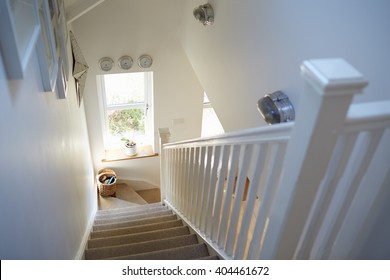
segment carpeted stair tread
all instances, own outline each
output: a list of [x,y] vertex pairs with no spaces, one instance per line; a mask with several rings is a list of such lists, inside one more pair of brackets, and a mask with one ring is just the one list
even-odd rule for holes
[[110,215],[114,213],[131,212],[133,212],[141,210],[150,209],[163,206],[161,203],[154,203],[152,204],[145,204],[134,206],[130,206],[119,208],[110,209],[98,210],[96,216],[106,215]]
[[118,260],[183,260],[198,259],[203,257],[210,256],[206,244],[195,244],[193,245],[183,246],[175,248],[156,251],[145,253],[131,255],[115,258],[111,258]]
[[197,238],[195,234],[189,234],[191,235],[186,235],[156,240],[124,245],[107,247],[102,248],[88,249],[85,252],[85,259],[89,260],[96,259],[102,259],[126,257],[133,254],[139,254],[153,251],[158,250],[163,250],[182,246],[186,246],[190,245],[197,244]]
[[103,247],[114,246],[124,244],[130,244],[139,242],[143,242],[153,240],[161,239],[175,236],[186,235],[190,234],[189,228],[186,226],[180,226],[180,227],[164,229],[147,232],[123,235],[111,237],[90,239],[88,242],[88,248],[99,248]]
[[160,204],[161,205],[156,205],[152,207],[146,207],[143,209],[138,207],[134,209],[131,209],[135,207],[126,208],[126,210],[120,211],[111,211],[109,212],[107,211],[103,213],[100,213],[100,211],[97,212],[95,218],[99,219],[104,218],[108,218],[114,216],[123,216],[127,215],[132,214],[142,213],[146,211],[152,211],[160,209],[160,210],[167,209],[168,209],[168,207]]
[[164,229],[174,227],[182,226],[183,224],[181,220],[170,220],[168,221],[160,222],[143,225],[136,226],[124,228],[115,229],[111,230],[105,230],[101,231],[91,232],[90,237],[92,239],[97,238],[101,238],[105,237],[122,235],[138,233],[151,231],[160,229]]
[[169,210],[169,208],[165,206],[161,206],[159,207],[151,208],[143,210],[139,210],[134,212],[123,212],[110,214],[102,215],[95,217],[95,221],[101,221],[110,219],[114,218],[118,218],[132,216],[141,215],[147,213],[152,213],[160,211]]
[[125,222],[111,223],[112,224],[94,225],[93,227],[93,231],[98,231],[102,230],[115,229],[129,227],[140,225],[143,225],[153,223],[160,221],[164,221],[176,219],[177,215],[171,213],[167,215],[156,215],[153,217],[148,217],[140,219]]
[[98,225],[116,223],[131,221],[145,218],[149,217],[167,215],[172,213],[172,211],[166,208],[167,209],[160,210],[158,209],[154,211],[146,211],[142,213],[130,214],[127,215],[122,217],[111,217],[103,219],[102,218],[98,219],[95,219],[94,224],[94,225]]
[[145,207],[144,209],[137,207],[138,208],[132,210],[133,207],[127,208],[127,210],[119,211],[121,212],[115,211],[102,213],[98,213],[101,211],[98,211],[95,217],[96,220],[105,219],[107,219],[113,217],[119,217],[131,215],[141,214],[147,212],[154,212],[160,210],[167,210],[168,208],[169,207],[159,204],[161,205],[156,205],[153,207]]
[[198,238],[196,234],[191,234],[189,227],[184,225],[182,221],[167,207],[159,203],[140,205],[117,209],[98,210],[89,238],[85,252],[85,259],[98,259],[149,260],[182,260],[191,259],[218,260],[219,256],[210,256],[207,246],[204,244],[199,244]]

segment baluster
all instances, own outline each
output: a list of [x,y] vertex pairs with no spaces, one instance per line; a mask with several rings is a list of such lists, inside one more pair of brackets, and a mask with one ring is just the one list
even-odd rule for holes
[[174,205],[177,209],[180,213],[181,211],[180,205],[181,199],[181,187],[182,181],[181,183],[182,177],[182,171],[183,167],[182,162],[183,148],[179,147],[181,148],[176,149],[178,150],[177,172],[178,170],[177,175],[176,192],[175,190],[176,196],[176,200]]
[[246,181],[249,169],[250,161],[251,161],[252,145],[242,145],[239,163],[238,176],[236,184],[232,211],[230,217],[228,233],[227,238],[226,249],[227,255],[232,255],[236,241],[238,230],[238,223],[239,217],[241,210],[242,200],[245,188]]
[[213,156],[213,150],[214,152],[213,146],[208,146],[206,149],[206,163],[204,171],[204,179],[202,185],[203,189],[202,193],[201,206],[200,227],[200,229],[203,233],[205,231],[205,227],[207,212],[207,206],[209,198],[210,181],[211,169],[211,164]]
[[206,148],[204,147],[200,147],[200,155],[199,170],[199,174],[198,179],[199,177],[198,186],[197,198],[196,211],[196,216],[194,220],[195,225],[200,228],[200,220],[202,212],[201,205],[202,205],[202,201],[204,190],[204,185],[203,187],[205,172],[205,166]]
[[165,189],[167,185],[167,168],[168,170],[167,163],[167,156],[165,151],[161,148],[160,165],[160,202],[163,202],[166,197],[166,191]]
[[179,206],[179,210],[182,214],[183,210],[183,199],[184,195],[183,194],[185,186],[185,174],[186,176],[185,169],[185,152],[186,148],[181,148],[180,151],[181,151],[180,160],[180,176],[178,189],[179,199],[177,205]]
[[165,186],[166,194],[166,199],[170,202],[171,202],[172,186],[172,176],[173,172],[172,167],[172,153],[171,149],[165,148],[164,151],[166,155],[167,169],[167,174],[165,175],[167,179],[166,188]]
[[[310,213],[307,221],[300,241],[297,247],[294,258],[297,259],[309,259],[311,252],[318,250],[317,246],[323,242],[321,242],[314,245],[314,241],[321,231],[320,229],[324,221],[324,218],[340,180],[344,173],[357,139],[358,133],[352,133],[340,136],[329,165],[329,168],[319,189],[318,194],[313,204],[314,206]],[[322,231],[321,235],[329,230],[329,225],[325,225],[325,227]]]
[[170,201],[170,196],[171,192],[170,187],[171,189],[171,168],[170,163],[171,165],[170,153],[170,149],[165,149],[162,151],[164,155],[164,160],[166,168],[165,169],[165,174],[161,174],[164,179],[164,185],[165,183],[164,190],[164,195],[160,198],[163,200],[164,198]]
[[231,209],[231,203],[233,192],[235,182],[236,172],[238,164],[240,152],[240,145],[235,145],[231,147],[232,151],[231,150],[228,168],[228,176],[226,184],[222,215],[220,228],[218,236],[218,246],[221,248],[225,248],[226,239],[227,235],[227,230]]
[[173,204],[176,208],[179,199],[178,194],[179,183],[180,177],[180,160],[181,150],[179,149],[175,149],[175,181],[173,187],[174,188],[173,193]]
[[186,183],[187,179],[187,172],[186,168],[187,168],[186,164],[187,156],[187,148],[183,148],[182,151],[182,161],[181,165],[182,167],[181,180],[180,191],[181,189],[180,196],[180,211],[183,215],[184,214],[185,200],[185,191],[187,187]]
[[190,214],[190,219],[191,221],[195,221],[196,217],[197,205],[197,201],[199,185],[199,168],[200,152],[200,148],[195,146],[194,151],[193,174],[194,174],[192,182],[192,186],[191,197],[192,201],[190,201],[190,205],[191,209]]
[[327,240],[322,257],[328,259],[330,254],[333,244],[345,218],[357,191],[361,181],[366,172],[381,139],[383,135],[383,129],[378,131],[371,132],[362,136],[366,136],[362,144],[356,147],[358,151],[356,154],[358,159],[354,161],[351,157],[351,162],[354,166],[354,175],[350,177],[353,178],[352,182],[348,185],[345,194],[345,196],[342,200],[341,206],[336,219],[333,224],[331,233]]
[[192,159],[193,161],[192,155],[193,157],[192,149],[190,146],[187,150],[186,155],[187,153],[186,166],[186,172],[187,176],[186,183],[184,199],[184,210],[183,212],[186,218],[187,217],[189,216],[190,206],[190,199],[189,201],[190,196],[190,192],[192,188],[191,184],[192,172]]
[[172,175],[171,198],[171,203],[174,204],[176,194],[175,193],[176,176],[177,172],[177,164],[176,160],[177,154],[177,149],[172,149]]
[[170,176],[170,182],[169,186],[170,192],[170,203],[173,203],[173,195],[174,187],[173,189],[175,177],[175,150],[173,149],[169,149],[170,157],[170,163],[169,163],[171,171]]
[[[378,209],[383,209],[384,205],[388,205],[388,200],[390,188],[390,166],[389,162],[390,156],[390,150],[388,146],[390,135],[390,128],[382,137],[374,156],[354,198],[342,227],[339,232],[333,246],[329,259],[354,259],[361,254],[361,244],[365,243],[367,239],[378,220]],[[383,250],[382,253],[385,253],[388,246],[388,237],[387,240],[377,240],[376,247],[380,246]]]
[[[271,144],[267,143],[259,146],[258,151],[255,156],[255,163],[254,165],[256,170],[250,183],[246,201],[245,205],[245,209],[239,232],[239,235],[235,252],[234,257],[236,259],[243,259],[248,239],[248,233],[254,209],[256,199],[259,191],[258,189],[262,186],[268,186],[268,181],[270,176],[270,172],[267,173],[268,169],[265,166],[265,162],[269,163],[273,161],[267,161],[269,155],[267,154],[271,153]],[[263,177],[267,178],[263,183],[263,185],[260,184],[260,179]]]
[[206,209],[207,216],[206,217],[206,224],[205,233],[207,237],[211,237],[211,231],[214,205],[215,205],[216,184],[217,180],[217,175],[219,164],[221,153],[221,146],[215,146],[214,149],[213,158],[214,158],[210,177],[209,190],[208,199],[208,203]]
[[211,240],[216,243],[218,236],[218,232],[221,222],[222,201],[223,197],[224,190],[224,186],[229,159],[230,151],[230,146],[226,145],[223,147],[221,159],[219,167],[219,175],[217,179],[216,195],[214,208],[213,213],[212,225],[211,232]]
[[276,193],[280,185],[281,173],[282,175],[284,158],[287,146],[287,143],[282,143],[275,145],[275,155],[270,163],[271,168],[271,172],[268,183],[265,187],[263,191],[258,193],[259,201],[259,208],[257,209],[255,226],[253,232],[252,239],[250,243],[247,259],[258,259],[263,239],[267,229],[267,218],[269,214],[272,205],[273,205]]

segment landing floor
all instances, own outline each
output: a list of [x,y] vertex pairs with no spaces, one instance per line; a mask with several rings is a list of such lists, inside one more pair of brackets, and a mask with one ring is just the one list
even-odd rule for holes
[[152,189],[139,191],[135,191],[132,187],[123,183],[121,183],[116,185],[116,195],[108,197],[103,197],[98,194],[98,209],[100,210],[107,209],[120,208],[145,204],[151,203],[155,203],[160,201],[160,189]]

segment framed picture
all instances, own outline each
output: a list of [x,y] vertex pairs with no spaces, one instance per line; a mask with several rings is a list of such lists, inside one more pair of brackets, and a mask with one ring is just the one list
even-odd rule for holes
[[13,79],[20,79],[24,77],[25,71],[39,35],[40,29],[37,1],[35,0],[0,0],[0,42],[5,66],[8,78]]
[[69,70],[68,53],[67,49],[68,37],[67,23],[65,15],[65,11],[64,0],[57,0],[58,15],[57,20],[58,23],[57,30],[59,38],[59,45],[60,55],[63,59],[64,63],[64,66],[67,82],[69,78]]
[[56,85],[58,96],[61,99],[65,99],[67,96],[67,89],[68,85],[65,72],[63,60],[61,57],[59,60],[59,65],[58,74],[57,78]]
[[40,65],[43,87],[45,91],[54,91],[55,89],[58,72],[58,60],[57,56],[56,45],[52,24],[50,11],[48,1],[42,0],[37,0],[38,10],[40,20],[41,30],[40,35],[38,39],[37,46],[37,52]]

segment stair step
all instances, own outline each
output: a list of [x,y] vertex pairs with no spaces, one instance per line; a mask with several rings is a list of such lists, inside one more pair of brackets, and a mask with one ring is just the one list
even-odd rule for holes
[[93,228],[93,232],[102,230],[115,229],[129,227],[140,225],[144,225],[159,222],[170,220],[177,219],[177,216],[171,212],[168,214],[156,215],[152,217],[149,216],[144,218],[131,221],[117,223],[98,225],[94,225]]
[[158,203],[149,204],[145,204],[134,206],[129,206],[120,208],[108,209],[98,210],[96,216],[106,215],[110,215],[116,213],[139,211],[140,210],[149,209],[163,206],[160,202]]
[[154,212],[168,210],[170,209],[166,206],[162,206],[162,205],[158,207],[148,208],[146,208],[142,210],[140,209],[136,211],[127,211],[115,213],[107,214],[96,216],[95,217],[95,221],[104,220],[110,219],[113,218],[125,217],[133,215],[137,215]]
[[91,232],[90,237],[91,239],[98,238],[110,237],[114,236],[130,234],[145,232],[161,229],[163,229],[175,227],[182,226],[183,224],[181,220],[171,220],[173,221],[168,221],[155,223],[144,225],[129,227],[110,230],[106,230],[94,232]]
[[162,210],[158,209],[151,211],[145,211],[140,213],[130,214],[127,215],[122,217],[117,217],[111,216],[113,217],[96,219],[95,218],[94,225],[98,225],[116,223],[131,221],[145,218],[154,216],[158,216],[167,215],[172,213],[172,211],[166,208],[162,209]]
[[96,259],[102,259],[126,257],[133,254],[139,254],[153,251],[158,250],[163,250],[177,247],[182,246],[186,246],[198,243],[197,238],[195,234],[189,234],[191,235],[186,235],[156,240],[124,245],[107,247],[100,248],[90,249],[85,250],[85,259],[89,260]]
[[145,253],[130,255],[114,258],[110,259],[123,260],[184,260],[197,259],[209,256],[209,253],[206,244],[195,244],[193,245],[184,246],[170,249],[161,250]]
[[88,248],[97,248],[127,244],[142,242],[164,238],[183,235],[190,234],[190,232],[187,226],[180,226],[182,227],[171,228],[140,233],[130,234],[111,237],[90,239],[88,242]]

